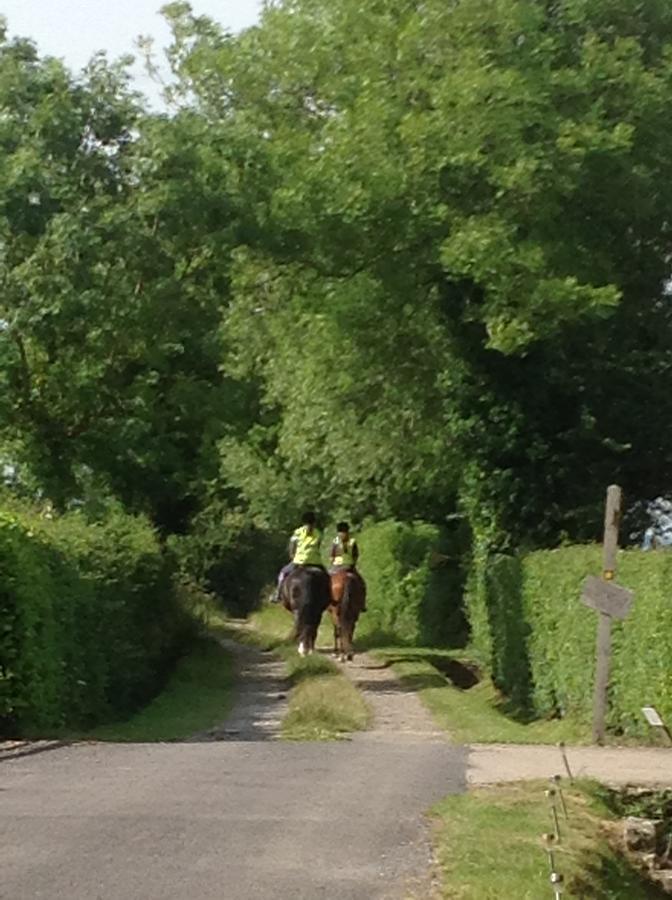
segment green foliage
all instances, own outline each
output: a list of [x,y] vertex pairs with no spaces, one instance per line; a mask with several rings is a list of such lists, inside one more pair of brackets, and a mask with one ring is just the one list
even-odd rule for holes
[[242,415],[241,392],[219,371],[220,353],[217,331],[227,294],[227,276],[235,230],[241,225],[226,185],[230,163],[207,138],[207,122],[185,112],[169,121],[163,117],[144,117],[123,63],[111,66],[98,56],[77,80],[55,60],[41,60],[31,45],[0,40],[0,101],[5,111],[0,138],[5,165],[0,181],[0,228],[4,250],[0,264],[3,291],[0,300],[0,438],[13,439],[20,451],[12,461],[24,462],[60,508],[83,495],[82,473],[93,472],[130,508],[148,513],[165,531],[183,530],[209,478],[217,474],[217,440],[223,436],[228,421]]
[[[632,499],[664,493],[672,464],[672,308],[665,290],[669,278],[672,147],[668,102],[672,81],[672,15],[668,3],[625,0],[478,0],[425,2],[294,0],[265,6],[259,26],[233,37],[180,1],[163,10],[173,32],[173,115],[147,115],[130,85],[128,69],[97,56],[79,78],[23,40],[0,35],[0,245],[0,462],[21,463],[19,488],[33,494],[39,489],[62,509],[93,494],[112,495],[174,536],[184,572],[241,610],[276,563],[273,533],[286,530],[307,504],[360,521],[373,518],[442,523],[457,512],[470,523],[477,580],[491,552],[594,539],[602,513],[595,485],[618,481]],[[404,596],[377,626],[412,639],[446,640],[453,631],[439,602],[418,600],[434,583],[421,566],[387,563]],[[518,664],[506,648],[517,631],[510,621],[496,651],[499,683],[519,684]],[[488,609],[473,606],[474,634],[488,657]]]
[[665,484],[670,465],[670,304],[663,299],[668,263],[672,160],[666,101],[672,81],[672,17],[664,3],[634,4],[629,0],[545,3],[534,0],[363,4],[353,1],[299,0],[267,8],[258,27],[231,39],[180,4],[171,6],[175,69],[185,97],[191,91],[199,114],[249,155],[237,185],[255,211],[256,227],[235,254],[231,304],[224,319],[225,368],[232,376],[258,387],[258,417],[222,443],[221,479],[238,489],[254,515],[271,522],[313,497],[353,510],[351,515],[440,521],[460,503],[479,520],[485,506],[501,534],[543,545],[565,534],[581,541],[592,537],[601,512],[592,485],[617,479],[632,496],[651,496]]
[[231,706],[233,695],[234,675],[231,657],[213,638],[196,640],[186,656],[181,658],[162,692],[145,707],[125,721],[102,725],[83,735],[88,740],[143,742],[184,740],[223,722]]
[[491,643],[491,661],[493,682],[513,701],[514,705],[523,708],[527,705],[529,697],[529,664],[526,649],[530,629],[521,605],[521,583],[522,575],[518,558],[496,555],[489,558],[485,574],[484,592],[488,600],[486,612]]
[[230,615],[246,615],[259,605],[263,588],[275,579],[276,573],[286,558],[286,538],[256,527],[248,516],[230,510],[225,503],[210,503],[194,517],[189,534],[170,537],[168,544],[175,554],[184,575],[218,598],[220,604]]
[[[579,601],[585,577],[600,573],[600,548],[596,546],[572,546],[550,551],[540,551],[517,558],[497,556],[486,561],[487,571],[472,581],[468,605],[474,643],[497,684],[517,705],[538,716],[570,716],[589,723],[592,711],[597,615]],[[636,592],[632,611],[623,622],[614,622],[610,696],[609,727],[615,734],[646,735],[647,726],[641,714],[642,705],[655,705],[663,716],[672,717],[672,688],[668,674],[672,665],[672,607],[667,596],[672,570],[672,555],[662,552],[647,554],[635,550],[619,552],[618,581]]]
[[133,711],[150,697],[162,683],[181,646],[189,620],[178,604],[172,581],[173,565],[160,548],[156,535],[145,520],[114,512],[103,521],[90,525],[76,513],[52,519],[12,511],[0,513],[0,716],[8,729],[31,735],[50,733],[64,726],[79,727]]
[[438,565],[443,542],[440,530],[431,524],[420,522],[409,524],[393,521],[386,521],[365,528],[358,539],[361,552],[360,568],[368,589],[367,612],[360,622],[361,635],[413,644],[438,645],[444,643],[459,641],[462,635],[462,623],[459,587],[452,572],[446,567]]

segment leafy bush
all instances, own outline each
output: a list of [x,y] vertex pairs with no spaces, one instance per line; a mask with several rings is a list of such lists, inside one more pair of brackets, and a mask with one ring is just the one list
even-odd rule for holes
[[89,524],[80,514],[69,514],[61,518],[47,519],[14,509],[0,514],[0,718],[7,731],[25,734],[49,733],[63,726],[84,726],[127,713],[149,699],[162,684],[177,655],[189,627],[189,618],[180,606],[173,582],[174,563],[161,549],[155,533],[144,519],[113,511],[101,523]]
[[[497,686],[536,716],[570,715],[589,722],[592,712],[597,615],[579,601],[585,577],[601,572],[601,549],[591,544],[536,552],[520,557],[495,556],[480,562],[478,573],[472,573],[468,601],[473,643],[478,655],[489,668]],[[672,716],[672,600],[669,587],[672,574],[672,553],[661,552],[644,554],[636,549],[619,552],[618,582],[635,591],[635,601],[629,616],[622,622],[614,622],[608,727],[614,732],[635,735],[646,733],[647,728],[640,711],[644,704],[654,704],[664,716]]]
[[410,644],[427,644],[434,645],[459,640],[464,630],[457,568],[440,564],[444,537],[437,526],[423,522],[405,523],[389,520],[364,529],[358,539],[361,552],[360,568],[368,589],[368,611],[362,621],[361,633],[377,633],[387,638]]
[[229,510],[225,505],[212,504],[195,517],[189,534],[170,537],[169,544],[177,557],[182,574],[207,592],[214,595],[231,615],[245,615],[257,607],[261,592],[269,580],[274,580],[276,572],[286,561],[286,538],[255,528],[246,516]]

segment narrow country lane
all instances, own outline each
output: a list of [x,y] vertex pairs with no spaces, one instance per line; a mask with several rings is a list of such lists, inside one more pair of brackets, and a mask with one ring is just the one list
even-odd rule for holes
[[[273,702],[282,704],[276,673],[267,655],[246,652],[242,661],[248,685],[224,727],[193,742],[156,745],[82,744],[48,749],[49,744],[28,755],[8,755],[0,764],[0,844],[2,857],[0,895],[5,900],[211,900],[304,900],[368,900],[431,896],[429,837],[425,811],[444,795],[465,789],[466,751],[450,745],[435,728],[415,697],[404,692],[391,674],[353,669],[377,712],[379,727],[350,741],[326,743],[288,743],[275,740]],[[262,702],[250,686],[256,683],[263,694]],[[399,726],[410,715],[410,728]]]

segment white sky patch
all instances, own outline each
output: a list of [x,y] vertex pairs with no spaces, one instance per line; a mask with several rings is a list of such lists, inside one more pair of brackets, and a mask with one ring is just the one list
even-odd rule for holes
[[[95,53],[105,50],[112,59],[131,53],[139,58],[136,43],[138,36],[153,37],[158,52],[170,43],[170,32],[159,11],[165,0],[1,0],[0,14],[6,18],[11,36],[29,37],[36,42],[41,54],[62,58],[73,71],[81,70]],[[206,15],[220,23],[225,29],[236,32],[252,25],[258,20],[262,2],[257,0],[190,0],[195,15]],[[159,100],[160,89],[149,79],[140,61],[134,71],[138,86],[155,105]]]

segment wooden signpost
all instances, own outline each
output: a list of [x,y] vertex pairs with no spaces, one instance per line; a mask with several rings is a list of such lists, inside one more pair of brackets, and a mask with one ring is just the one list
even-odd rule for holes
[[585,583],[582,598],[583,603],[598,612],[597,650],[593,718],[593,740],[597,743],[603,743],[605,734],[611,648],[611,623],[613,618],[623,619],[628,613],[633,601],[633,593],[613,583],[616,569],[619,529],[622,506],[622,492],[620,487],[613,485],[608,488],[606,505],[603,550],[603,570],[602,579],[589,577]]
[[590,575],[586,580],[582,597],[583,603],[595,610],[612,618],[623,619],[627,616],[633,601],[633,592],[628,590],[613,583]]

